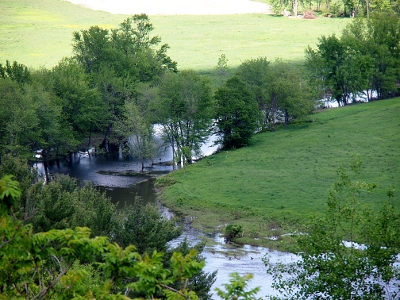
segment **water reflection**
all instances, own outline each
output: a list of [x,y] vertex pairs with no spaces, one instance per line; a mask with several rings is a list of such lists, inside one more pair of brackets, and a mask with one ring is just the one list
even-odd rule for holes
[[[268,249],[266,248],[247,245],[239,246],[225,243],[223,238],[220,234],[216,234],[210,237],[215,241],[212,245],[206,246],[202,254],[206,260],[206,264],[204,268],[204,272],[213,272],[217,270],[217,279],[212,288],[213,295],[213,299],[220,299],[214,289],[217,287],[225,291],[223,284],[229,283],[230,278],[229,274],[236,272],[242,275],[248,273],[252,273],[254,277],[248,284],[248,289],[260,287],[257,297],[274,296],[280,295],[277,291],[272,289],[272,276],[268,275],[262,259],[267,253],[272,263],[282,262],[287,263],[297,261],[298,257],[292,254]],[[182,235],[178,238],[170,242],[170,247],[175,247],[185,239],[192,245],[202,242],[205,237],[210,238],[203,233],[187,226]]]

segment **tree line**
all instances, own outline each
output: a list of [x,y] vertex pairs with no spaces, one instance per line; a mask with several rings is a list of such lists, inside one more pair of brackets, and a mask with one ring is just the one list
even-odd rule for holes
[[315,12],[331,17],[364,17],[369,18],[373,13],[390,12],[398,14],[400,11],[400,5],[399,1],[389,0],[367,0],[363,1],[351,0],[345,0],[337,1],[327,0],[323,1],[319,0],[295,0],[291,1],[285,0],[271,0],[270,3],[275,13],[279,15],[283,15],[287,16],[289,11],[291,13],[296,17],[300,14],[307,16],[308,13],[315,19],[314,11]]
[[356,101],[358,96],[362,96],[368,101],[374,99],[383,99],[399,95],[400,59],[400,52],[398,46],[400,42],[400,18],[395,13],[373,14],[369,19],[357,18],[347,26],[340,38],[333,35],[320,38],[316,49],[306,48],[306,64],[315,88],[320,90],[320,95],[324,97],[330,97],[340,105],[345,105]]

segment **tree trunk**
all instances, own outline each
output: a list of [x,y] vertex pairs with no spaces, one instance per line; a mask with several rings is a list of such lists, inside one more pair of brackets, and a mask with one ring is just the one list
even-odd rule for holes
[[298,15],[298,0],[292,0],[293,10],[294,16],[297,17]]
[[91,143],[92,130],[90,129],[88,141],[87,150],[88,155],[90,158],[90,149],[89,151]]
[[367,18],[369,18],[369,14],[370,16],[369,11],[369,0],[365,0],[366,4],[366,10]]
[[107,152],[109,152],[107,142],[107,138],[110,133],[110,132],[112,128],[112,123],[110,122],[109,124],[103,140],[100,146],[102,148],[106,149]]

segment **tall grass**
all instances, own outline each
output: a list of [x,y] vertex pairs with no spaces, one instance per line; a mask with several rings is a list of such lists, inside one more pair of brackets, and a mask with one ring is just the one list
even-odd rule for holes
[[[348,19],[331,19],[321,18],[314,20],[306,20],[291,18],[275,17],[270,15],[247,14],[241,15],[200,16],[196,15],[156,16],[150,16],[150,20],[155,27],[154,33],[162,37],[162,42],[170,45],[169,55],[177,62],[180,69],[190,68],[206,74],[212,74],[221,54],[225,54],[228,59],[228,65],[233,69],[246,59],[264,56],[272,60],[278,57],[298,63],[303,60],[305,48],[309,45],[314,46],[321,35],[339,34],[349,21]],[[95,11],[60,0],[2,0],[0,4],[2,15],[0,19],[0,63],[4,63],[6,59],[19,62],[31,67],[44,67],[51,68],[63,57],[72,55],[72,49],[71,44],[73,31],[86,29],[93,25],[108,28],[114,28],[125,19],[128,15],[115,15],[99,11]]]
[[[313,215],[319,215],[326,207],[327,191],[336,179],[336,171],[339,166],[348,167],[357,154],[363,162],[362,176],[356,180],[375,183],[379,186],[373,193],[360,195],[362,199],[374,209],[378,209],[383,202],[387,200],[386,191],[391,185],[400,186],[400,99],[395,99],[331,109],[312,115],[308,123],[292,125],[274,132],[258,133],[249,147],[227,152],[222,152],[202,160],[195,164],[173,173],[161,181],[177,182],[164,189],[162,196],[168,207],[189,216],[194,225],[206,231],[214,231],[221,224],[238,224],[244,226],[249,243],[270,243],[266,236],[276,234],[276,230],[299,228]],[[395,205],[400,209],[400,198],[397,194]],[[257,242],[250,239],[256,236],[261,237]]]

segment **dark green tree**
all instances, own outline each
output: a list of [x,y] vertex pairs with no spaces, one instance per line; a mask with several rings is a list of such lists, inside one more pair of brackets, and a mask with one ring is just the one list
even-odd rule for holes
[[247,84],[254,94],[260,111],[265,115],[264,121],[264,125],[267,126],[268,122],[268,112],[269,102],[266,96],[264,89],[267,83],[266,80],[266,76],[270,70],[270,66],[271,62],[265,57],[259,57],[259,58],[247,60],[242,63],[236,70],[236,75]]
[[20,85],[30,82],[31,76],[31,74],[29,70],[26,66],[15,61],[11,64],[10,61],[6,60],[6,64],[4,66],[0,63],[0,75],[3,79],[8,78],[16,82]]
[[77,62],[71,59],[64,59],[54,68],[52,73],[53,89],[54,94],[60,99],[60,103],[62,110],[62,114],[65,119],[66,123],[71,125],[76,139],[80,141],[85,137],[89,137],[91,132],[101,129],[107,124],[103,117],[106,110],[105,106],[98,89],[89,87],[91,83],[88,76]]
[[25,94],[23,90],[18,83],[8,78],[0,78],[0,154],[10,153],[14,155],[19,155],[27,157],[31,155],[31,148],[33,141],[37,139],[38,135],[37,129],[39,124],[39,120],[37,114],[36,115],[37,105],[29,95]]
[[124,210],[119,210],[112,220],[112,231],[110,235],[112,241],[118,243],[121,247],[125,247],[128,245],[135,245],[138,252],[142,254],[146,253],[150,254],[154,251],[163,252],[167,251],[167,243],[181,234],[181,228],[175,226],[175,220],[169,220],[161,215],[157,207],[149,204],[145,205],[142,203],[140,198],[135,198],[134,204],[125,206]]
[[33,186],[28,190],[26,210],[28,216],[27,221],[32,224],[36,232],[41,231],[47,231],[53,229],[62,229],[79,227],[89,227],[94,235],[109,235],[111,231],[111,222],[116,213],[116,208],[105,194],[99,191],[88,182],[82,188],[78,185],[77,180],[65,175],[56,175],[49,184],[43,185],[41,182]]
[[219,142],[224,149],[239,148],[248,144],[252,136],[259,126],[260,114],[254,95],[251,90],[247,87],[245,83],[236,76],[234,76],[227,81],[226,84],[218,89],[215,94],[216,104],[216,111],[215,118],[217,127],[215,132],[219,137]]

